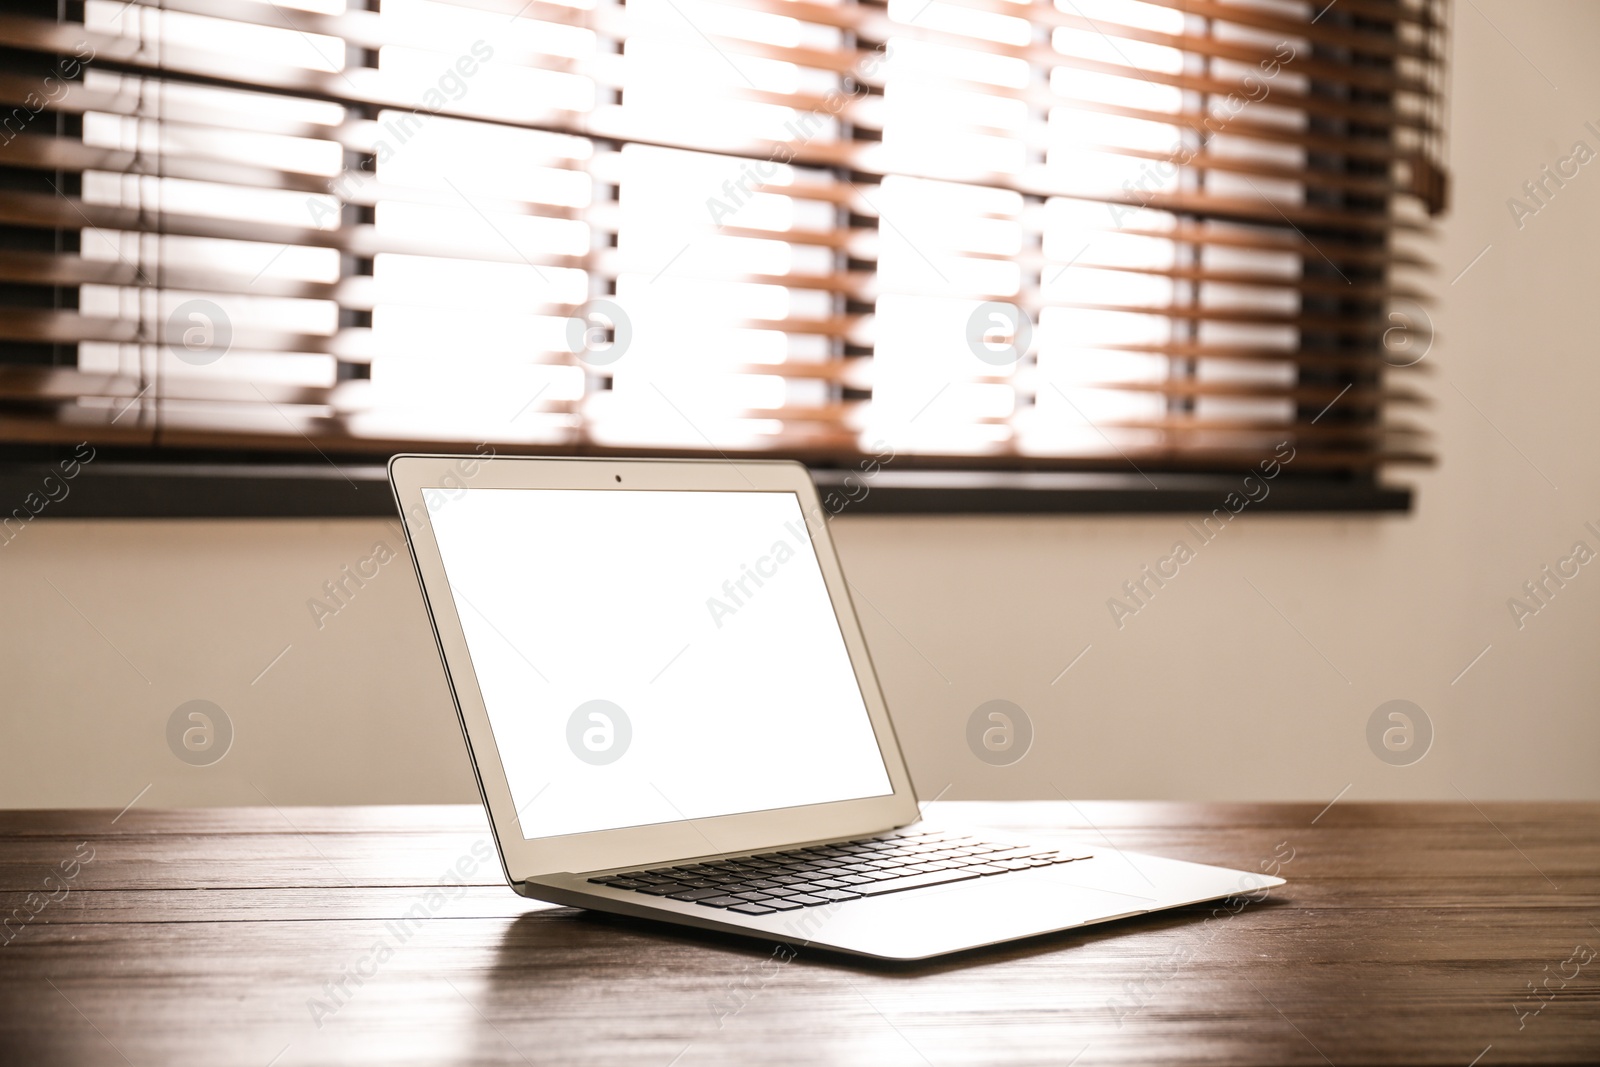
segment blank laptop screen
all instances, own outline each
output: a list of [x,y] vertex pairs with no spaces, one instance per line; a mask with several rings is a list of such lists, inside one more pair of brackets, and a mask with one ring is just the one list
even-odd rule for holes
[[555,836],[887,795],[893,790],[795,493],[512,489],[426,489],[423,493],[524,838]]

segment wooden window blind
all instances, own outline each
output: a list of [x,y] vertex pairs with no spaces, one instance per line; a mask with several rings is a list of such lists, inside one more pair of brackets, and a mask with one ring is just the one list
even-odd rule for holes
[[0,440],[236,454],[317,450],[328,456],[479,447],[557,454],[786,455],[824,464],[889,453],[908,465],[1098,470],[1231,470],[1292,446],[1294,470],[1371,478],[1384,464],[1429,460],[1417,373],[1425,370],[1428,219],[1444,208],[1441,0],[290,0],[22,0],[0,20]]

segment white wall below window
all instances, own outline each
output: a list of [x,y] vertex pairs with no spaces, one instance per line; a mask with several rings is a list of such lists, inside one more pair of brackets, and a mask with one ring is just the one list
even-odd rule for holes
[[[1485,0],[1456,8],[1453,156],[1455,203],[1438,243],[1438,338],[1420,382],[1438,401],[1423,417],[1438,429],[1439,469],[1415,475],[1420,504],[1412,516],[1337,518],[1243,514],[1203,549],[1184,525],[1188,517],[844,518],[834,524],[846,570],[867,601],[857,603],[919,790],[924,796],[1275,799],[1390,798],[1600,798],[1600,562],[1583,567],[1519,628],[1507,602],[1581,541],[1600,553],[1600,438],[1596,423],[1595,249],[1600,246],[1600,170],[1587,166],[1534,206],[1521,188],[1585,141],[1599,151],[1600,75],[1588,52],[1600,37],[1600,9],[1577,1],[1525,6]],[[434,802],[474,799],[467,763],[408,561],[394,525],[378,521],[39,521],[0,549],[0,807],[123,806],[147,788],[140,805]],[[1009,767],[988,766],[967,749],[966,720],[981,702],[1006,698],[1027,711],[1037,733],[1031,752]],[[193,698],[216,702],[236,727],[232,750],[214,766],[187,766],[168,750],[165,726],[174,709]],[[1392,767],[1368,748],[1367,719],[1389,699],[1413,700],[1433,722],[1434,747],[1419,763]],[[1105,603],[1184,538],[1197,556],[1119,629]],[[316,619],[306,603],[383,541],[396,555],[337,614]],[[1539,209],[1514,220],[1510,197]]]

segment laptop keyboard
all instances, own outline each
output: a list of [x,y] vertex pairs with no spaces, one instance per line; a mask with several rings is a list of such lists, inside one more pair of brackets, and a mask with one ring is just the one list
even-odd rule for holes
[[843,842],[716,861],[611,874],[590,878],[589,882],[748,915],[763,915],[1093,858],[1090,854],[985,842],[964,834],[944,831],[908,831]]

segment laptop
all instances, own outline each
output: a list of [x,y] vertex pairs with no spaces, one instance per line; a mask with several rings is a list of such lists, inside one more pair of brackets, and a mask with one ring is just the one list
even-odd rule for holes
[[814,484],[797,463],[399,455],[388,464],[391,484],[506,880],[517,893],[544,901],[886,960],[917,960],[1266,889],[1283,879],[1086,844],[1047,843],[923,819]]

